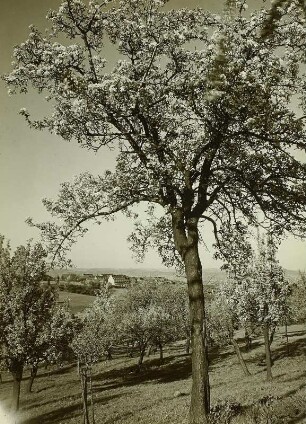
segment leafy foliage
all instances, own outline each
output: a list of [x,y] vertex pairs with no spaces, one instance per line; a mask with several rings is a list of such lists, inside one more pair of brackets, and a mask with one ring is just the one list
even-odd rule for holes
[[49,344],[49,334],[48,327],[52,317],[54,305],[56,300],[54,291],[50,286],[44,287],[41,283],[45,277],[47,266],[46,261],[47,253],[39,243],[32,246],[29,242],[26,246],[19,246],[12,255],[9,244],[5,244],[4,236],[0,237],[0,340],[2,360],[8,370],[13,371],[16,364],[24,365],[28,362],[43,360]]
[[[300,234],[305,210],[305,166],[295,159],[292,149],[305,149],[304,117],[291,109],[292,100],[298,98],[303,110],[305,81],[300,66],[304,60],[305,22],[301,1],[274,3],[270,10],[261,9],[246,15],[247,2],[231,2],[231,12],[222,17],[199,9],[164,10],[165,0],[128,0],[109,8],[108,2],[90,2],[88,6],[78,0],[67,0],[47,17],[52,24],[49,33],[43,35],[33,26],[28,39],[14,50],[15,61],[14,70],[5,78],[13,92],[26,92],[31,85],[40,92],[45,92],[54,112],[40,121],[31,120],[28,110],[21,111],[32,127],[40,129],[46,128],[68,140],[74,139],[87,148],[97,150],[103,145],[115,146],[119,151],[116,170],[99,177],[84,173],[72,183],[63,184],[58,201],[45,201],[46,208],[64,224],[38,224],[56,255],[63,261],[65,249],[69,250],[76,238],[86,232],[86,221],[107,218],[121,209],[131,213],[129,207],[142,201],[163,206],[163,210],[147,229],[139,221],[131,239],[138,252],[145,251],[147,242],[157,247],[166,264],[181,261],[183,249],[173,238],[171,218],[177,208],[185,219],[193,216],[212,223],[216,233],[219,224],[226,219],[236,221],[239,216],[253,223],[266,218],[273,221],[278,228]],[[109,38],[120,55],[112,70],[104,54],[105,39]],[[270,16],[276,26],[269,35],[263,36]],[[59,43],[59,36],[68,38],[68,43]]]
[[306,312],[304,306],[306,302],[306,277],[305,273],[301,273],[299,277],[295,282],[291,284],[291,291],[289,299],[289,320],[292,322],[297,322],[297,323],[306,321]]
[[100,359],[112,345],[118,336],[117,337],[116,326],[113,317],[113,309],[114,305],[110,299],[107,287],[105,286],[98,291],[96,299],[91,306],[86,309],[80,323],[80,327],[76,329],[73,340],[71,345],[75,355],[81,364],[90,367]]
[[250,322],[259,326],[267,323],[270,328],[274,328],[282,319],[288,315],[288,298],[290,291],[290,286],[289,281],[285,278],[283,270],[276,259],[277,245],[275,240],[271,233],[267,234],[266,238],[258,236],[258,251],[255,253],[245,232],[232,231],[228,227],[227,240],[223,239],[222,249],[220,255],[225,259],[228,276],[228,282],[224,287],[225,297],[232,310],[237,314],[239,321],[245,325]]

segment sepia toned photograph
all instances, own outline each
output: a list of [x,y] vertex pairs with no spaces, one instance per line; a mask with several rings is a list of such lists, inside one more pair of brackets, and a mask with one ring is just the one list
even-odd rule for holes
[[306,424],[306,0],[12,0],[1,0],[0,15],[0,424]]

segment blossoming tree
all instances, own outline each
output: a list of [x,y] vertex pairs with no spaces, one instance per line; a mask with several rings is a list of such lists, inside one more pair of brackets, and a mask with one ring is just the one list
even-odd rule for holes
[[[75,326],[75,331],[71,346],[78,362],[78,370],[81,382],[82,390],[83,412],[84,424],[95,423],[94,401],[92,381],[92,371],[93,365],[99,361],[106,353],[117,338],[116,328],[113,324],[114,320],[113,313],[113,303],[111,300],[106,286],[102,286],[98,292],[95,300],[91,306],[86,309],[78,325]],[[91,417],[88,405],[88,394],[89,394],[91,406]]]
[[27,391],[31,392],[34,381],[38,371],[39,364],[43,362],[48,365],[48,363],[61,365],[65,360],[69,360],[71,357],[71,350],[70,345],[74,332],[75,325],[74,320],[67,306],[58,305],[55,297],[47,315],[38,329],[36,338],[31,341],[31,352],[28,356],[27,365],[31,367],[30,373],[30,377],[28,381]]
[[253,249],[244,233],[232,232],[228,229],[227,236],[223,238],[222,245],[222,250],[226,263],[228,275],[228,282],[223,288],[228,305],[231,310],[235,311],[240,323],[245,326],[248,322],[262,329],[265,347],[267,374],[267,379],[272,380],[272,371],[271,346],[276,326],[288,315],[289,303],[290,285],[289,281],[285,278],[283,269],[279,264],[276,257],[277,249],[277,244],[270,231],[265,237],[258,236],[258,249],[256,253]]
[[41,282],[45,276],[46,270],[46,260],[47,254],[40,244],[19,246],[12,255],[10,246],[5,243],[4,237],[0,235],[0,350],[1,360],[12,375],[13,381],[12,409],[19,410],[20,385],[24,368],[27,363],[40,360],[46,348],[45,338],[47,324],[51,319],[55,298],[53,289],[42,287]]
[[235,330],[237,330],[239,326],[239,319],[236,308],[232,308],[233,304],[228,303],[228,292],[221,287],[216,289],[213,300],[208,303],[207,308],[207,326],[209,338],[212,345],[219,347],[223,347],[231,344],[233,346],[239,362],[244,373],[247,376],[251,375],[243,357],[238,343],[235,338]]
[[[253,224],[264,216],[286,230],[300,234],[300,223],[305,220],[305,167],[293,155],[293,150],[305,150],[304,116],[291,110],[291,100],[299,98],[304,109],[304,79],[299,69],[305,58],[305,20],[300,1],[291,1],[274,22],[274,32],[263,36],[269,12],[264,8],[246,15],[246,1],[232,2],[224,16],[198,10],[167,10],[167,0],[90,1],[88,5],[79,0],[65,0],[57,11],[50,12],[51,32],[42,34],[33,26],[28,39],[14,50],[14,70],[5,78],[12,91],[27,92],[30,85],[45,96],[52,111],[42,120],[33,119],[25,108],[21,112],[33,128],[47,129],[68,140],[73,140],[94,152],[106,146],[115,146],[118,153],[116,170],[97,177],[83,173],[71,183],[64,183],[57,201],[45,201],[46,209],[63,221],[62,225],[49,223],[38,225],[56,257],[62,258],[77,238],[86,232],[86,222],[110,217],[120,211],[126,211],[133,219],[132,207],[142,202],[149,202],[149,228],[139,223],[133,236],[134,246],[142,253],[150,243],[156,245],[166,265],[179,261],[185,270],[188,285],[192,346],[192,380],[190,419],[191,424],[206,422],[209,409],[209,386],[202,273],[202,266],[198,250],[202,222],[210,222],[217,236],[219,224],[226,218],[234,221],[240,216]],[[104,48],[109,41],[120,57],[108,63]]]

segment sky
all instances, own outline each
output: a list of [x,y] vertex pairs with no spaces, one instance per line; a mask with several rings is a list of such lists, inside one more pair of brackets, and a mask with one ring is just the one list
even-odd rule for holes
[[[0,233],[10,240],[13,248],[31,238],[38,241],[39,231],[29,227],[25,222],[26,217],[32,217],[35,223],[51,219],[41,203],[42,198],[55,198],[62,182],[72,180],[74,176],[86,171],[96,174],[102,173],[106,169],[113,169],[115,162],[115,153],[105,148],[96,154],[81,148],[72,142],[68,143],[54,135],[29,129],[23,118],[18,113],[21,108],[25,107],[34,114],[42,110],[43,100],[40,96],[31,92],[27,97],[20,95],[8,96],[5,84],[1,80],[0,88]],[[150,251],[142,264],[135,263],[126,240],[133,228],[132,223],[122,215],[113,222],[108,222],[98,226],[91,226],[85,238],[80,240],[74,247],[70,255],[76,267],[149,268],[162,268],[161,261],[156,253]],[[12,54],[14,46],[24,41],[29,33],[29,25],[34,24],[42,29],[48,25],[45,17],[48,10],[57,8],[61,2],[57,0],[15,0],[12,2],[2,1],[0,19],[0,74],[9,72],[11,68]],[[279,258],[281,265],[288,269],[306,269],[306,243],[290,237],[282,243],[279,252]],[[191,7],[201,6],[214,11],[221,11],[222,2],[214,0],[171,0],[168,6],[183,7]],[[211,230],[208,226],[205,230],[207,246],[202,248],[201,257],[204,268],[217,267],[221,264],[213,259],[213,238]]]

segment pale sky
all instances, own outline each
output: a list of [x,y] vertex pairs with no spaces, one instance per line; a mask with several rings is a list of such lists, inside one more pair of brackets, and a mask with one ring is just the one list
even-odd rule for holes
[[[4,82],[0,81],[0,88],[0,233],[10,240],[13,248],[30,238],[39,239],[39,231],[26,226],[25,219],[30,216],[34,221],[39,222],[50,219],[41,202],[41,198],[56,198],[61,182],[72,180],[74,176],[82,172],[88,171],[94,174],[102,173],[106,169],[112,169],[115,162],[114,153],[106,149],[95,154],[79,147],[74,143],[65,142],[49,133],[30,130],[24,120],[18,113],[22,107],[26,107],[33,115],[43,107],[44,101],[40,96],[33,94],[26,96],[16,95],[9,98]],[[120,215],[115,221],[96,226],[91,226],[87,236],[73,248],[71,258],[77,267],[161,268],[161,261],[154,252],[150,252],[143,264],[137,264],[133,259],[126,240],[133,228],[132,222]],[[45,19],[47,11],[58,7],[60,0],[14,0],[13,2],[1,1],[0,28],[0,74],[10,72],[13,47],[26,39],[29,32],[29,24],[35,24],[41,29],[48,25]],[[281,265],[288,269],[306,269],[306,243],[290,238],[281,245],[279,256]],[[222,9],[222,2],[214,0],[171,0],[168,6],[183,7],[191,7],[199,6],[216,11]],[[220,266],[212,257],[213,251],[211,247],[213,240],[210,228],[206,227],[207,248],[201,250],[201,257],[204,268]]]

